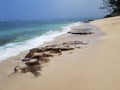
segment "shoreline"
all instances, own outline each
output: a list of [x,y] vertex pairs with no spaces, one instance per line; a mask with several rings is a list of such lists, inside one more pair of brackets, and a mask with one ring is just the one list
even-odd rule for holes
[[0,62],[10,58],[11,57],[17,56],[18,55],[22,52],[27,51],[33,48],[39,47],[39,46],[44,44],[45,42],[49,42],[54,40],[55,37],[56,39],[56,37],[64,34],[69,31],[70,31],[70,28],[75,25],[82,23],[80,22],[76,22],[72,23],[72,22],[66,25],[61,26],[61,29],[56,29],[56,31],[51,31],[53,30],[48,31],[43,34],[39,36],[37,36],[28,40],[24,41],[25,42],[20,42],[12,43],[12,42],[0,47],[0,54],[1,54],[0,58]]
[[[42,45],[41,45],[38,47],[36,48],[44,47],[48,45],[59,44],[61,44],[65,42],[74,41],[82,41],[86,43],[90,43],[86,45],[82,45],[81,43],[80,47],[82,48],[86,48],[90,46],[90,44],[92,44],[97,41],[98,38],[102,36],[102,32],[97,28],[96,27],[91,25],[87,23],[87,24],[86,26],[86,22],[84,26],[84,23],[83,25],[73,26],[74,28],[79,27],[80,29],[83,28],[92,28],[95,33],[90,35],[78,35],[66,33],[66,34],[56,37],[53,41],[47,42],[46,42]],[[7,59],[2,61],[0,64],[0,68],[3,68],[3,70],[0,70],[1,73],[4,73],[5,78],[8,76],[9,76],[10,73],[14,71],[12,70],[16,67],[15,66],[19,65],[23,66],[23,63],[21,59],[25,57],[29,52],[29,50],[28,50],[21,52],[19,55],[11,57]],[[2,80],[0,81],[4,81],[4,79]],[[52,60],[54,58],[53,56]],[[6,66],[7,65],[9,66]]]
[[[62,39],[63,41],[64,37],[67,38],[67,36],[69,37],[70,34],[69,34],[67,32],[65,34],[55,37],[54,40],[51,41],[46,41],[46,42],[44,42],[42,45],[39,45],[39,46],[35,47],[34,48],[44,47],[45,45],[49,45],[49,44],[55,44],[55,43],[59,43],[60,42],[61,43],[61,41],[58,41],[59,40]],[[71,29],[72,27],[77,27],[80,26],[80,28],[92,28],[92,29],[96,29],[92,31],[95,31],[95,32],[100,33],[100,31],[99,28],[96,27],[91,25],[90,25],[90,23],[84,23],[84,22],[80,22],[80,23],[82,23],[82,25],[78,25],[79,24],[79,22],[76,23],[73,23],[69,25],[67,27],[69,26]],[[1,61],[0,63],[4,62],[9,61],[10,59],[16,59],[16,57],[19,57],[19,58],[17,58],[17,60],[19,59],[20,61],[23,57],[25,57],[26,54],[27,54],[30,50],[33,49],[33,48],[21,52],[18,55],[12,56],[10,57]],[[71,31],[72,29],[68,31]],[[99,31],[96,31],[96,30],[99,30]],[[98,36],[98,37],[100,37]],[[78,36],[79,36],[79,35]],[[81,35],[82,36],[82,35]],[[65,40],[66,41],[66,40]],[[58,41],[58,42],[57,42]],[[14,61],[14,60],[13,61]]]
[[[80,45],[81,49],[76,49],[71,52],[64,52],[62,55],[53,57],[51,61],[49,63],[45,64],[42,71],[41,72],[42,76],[35,78],[31,73],[27,73],[23,74],[19,73],[9,78],[6,78],[6,75],[8,75],[16,64],[21,64],[21,62],[17,62],[12,65],[9,65],[12,63],[5,63],[7,62],[2,63],[3,67],[2,73],[3,71],[4,75],[3,73],[3,78],[0,82],[0,89],[2,90],[6,90],[10,89],[12,90],[16,90],[16,88],[19,90],[27,90],[25,89],[34,90],[32,89],[41,90],[84,90],[94,90],[92,89],[99,90],[118,90],[120,89],[119,84],[120,81],[119,76],[120,73],[119,68],[120,70],[119,61],[119,52],[120,54],[119,48],[120,50],[119,44],[120,46],[119,40],[120,36],[119,33],[120,21],[120,17],[114,17],[112,18],[97,20],[90,22],[90,24],[101,29],[100,32],[98,32],[97,32],[95,36],[94,34],[88,35],[84,35],[80,38],[79,35],[65,35],[56,38],[56,41],[55,41],[43,44],[46,45],[51,44],[62,43],[68,41],[72,41],[78,40],[86,42],[89,40],[90,45]],[[2,80],[7,80],[7,82],[1,83],[3,82]],[[5,71],[6,69],[7,67],[7,72]],[[15,84],[13,83],[18,82]],[[104,33],[99,33],[102,32]],[[8,65],[6,66],[3,65]]]

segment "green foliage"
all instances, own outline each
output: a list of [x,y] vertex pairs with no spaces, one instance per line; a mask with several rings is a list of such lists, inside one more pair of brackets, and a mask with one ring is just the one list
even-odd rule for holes
[[109,17],[118,16],[120,15],[120,0],[103,0],[103,5],[105,10],[106,8],[110,13],[110,14],[105,16],[105,17]]

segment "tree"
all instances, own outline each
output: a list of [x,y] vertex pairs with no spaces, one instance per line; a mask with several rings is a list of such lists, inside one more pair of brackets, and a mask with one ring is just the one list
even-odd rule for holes
[[[110,12],[109,16],[115,16],[120,15],[120,0],[103,0],[103,7],[100,8],[102,9],[106,9]],[[107,14],[107,16],[108,16],[108,15]]]

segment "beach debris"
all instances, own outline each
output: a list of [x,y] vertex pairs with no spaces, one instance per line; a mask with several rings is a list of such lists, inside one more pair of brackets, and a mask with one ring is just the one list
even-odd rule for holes
[[[44,47],[39,48],[35,48],[31,49],[27,55],[26,54],[25,58],[22,59],[22,61],[25,66],[26,67],[20,67],[18,64],[14,69],[14,73],[12,74],[19,73],[25,73],[30,72],[36,77],[40,75],[40,71],[43,69],[40,69],[44,66],[41,66],[45,63],[47,63],[51,60],[49,59],[53,57],[56,55],[61,55],[63,51],[68,51],[76,49],[74,48],[79,48],[81,47],[77,45],[85,44],[89,44],[82,41],[68,41],[70,42],[65,42],[61,44],[48,45]],[[72,52],[69,53],[72,54]],[[11,73],[10,77],[12,75]]]

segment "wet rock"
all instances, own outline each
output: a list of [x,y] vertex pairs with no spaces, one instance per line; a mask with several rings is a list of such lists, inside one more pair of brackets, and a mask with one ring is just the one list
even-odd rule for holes
[[26,67],[22,67],[18,66],[15,67],[14,72],[16,72],[25,73],[30,72],[36,77],[40,75],[40,71],[39,73],[40,70],[41,72],[42,64],[49,62],[51,60],[48,58],[53,57],[57,54],[60,55],[61,55],[63,51],[67,51],[74,50],[75,46],[75,45],[86,44],[81,41],[68,41],[70,42],[65,42],[61,44],[59,44],[49,45],[41,48],[37,48],[31,49],[27,55],[26,55],[24,59],[22,59],[23,63],[27,66]]
[[71,34],[82,35],[89,35],[95,33],[93,32],[67,32]]
[[24,63],[28,66],[31,66],[40,65],[39,61],[38,60],[34,62],[28,62]]

